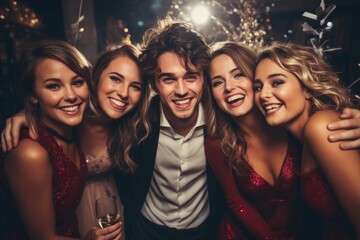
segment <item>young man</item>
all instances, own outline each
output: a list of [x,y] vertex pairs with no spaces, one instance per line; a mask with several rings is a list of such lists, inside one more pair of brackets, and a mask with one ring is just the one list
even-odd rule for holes
[[224,206],[223,195],[211,171],[207,166],[204,149],[205,126],[202,104],[206,104],[207,92],[204,69],[206,69],[209,62],[209,49],[202,36],[195,32],[189,24],[182,22],[175,22],[169,23],[170,19],[164,19],[143,35],[143,46],[144,50],[140,58],[144,68],[144,76],[150,83],[157,95],[153,97],[149,112],[151,123],[151,133],[148,139],[139,146],[135,156],[137,167],[135,174],[127,177],[125,181],[128,194],[125,210],[125,222],[127,239],[167,239],[202,239],[206,240],[214,238],[218,223]]

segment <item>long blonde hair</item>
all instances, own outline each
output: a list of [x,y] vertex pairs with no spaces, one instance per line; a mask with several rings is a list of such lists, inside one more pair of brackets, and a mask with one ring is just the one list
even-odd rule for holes
[[258,61],[268,58],[274,62],[283,69],[295,75],[299,81],[311,95],[309,99],[310,105],[310,114],[311,114],[317,111],[329,109],[339,111],[346,107],[352,106],[353,104],[348,91],[341,84],[338,76],[318,53],[311,47],[290,43],[285,43],[275,42],[267,47],[260,53]]

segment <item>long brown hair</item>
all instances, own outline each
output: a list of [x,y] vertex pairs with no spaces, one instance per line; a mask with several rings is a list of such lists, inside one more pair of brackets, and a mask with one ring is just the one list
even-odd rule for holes
[[35,95],[35,91],[34,87],[35,83],[35,73],[37,66],[42,59],[52,59],[61,62],[66,65],[66,66],[85,80],[88,86],[91,95],[95,95],[93,88],[91,78],[91,65],[81,53],[73,46],[66,42],[57,40],[43,40],[29,48],[25,49],[22,53],[19,64],[19,76],[17,85],[18,87],[19,95],[23,100],[23,105],[27,121],[30,126],[34,126],[36,130],[40,128],[39,113],[40,109],[38,105],[32,101],[32,100]]
[[[247,146],[243,133],[239,127],[232,118],[232,117],[222,111],[212,96],[210,105],[205,105],[205,110],[208,134],[213,137],[221,139],[221,148],[226,157],[225,161],[228,164],[229,168],[234,170],[239,175],[244,175],[248,169],[246,154]],[[224,42],[218,42],[211,46],[211,60],[218,56],[224,54],[230,57],[236,66],[244,75],[247,79],[254,80],[254,72],[257,60],[257,55],[254,50],[244,45],[234,42],[226,41]],[[209,90],[211,93],[211,84],[208,84]]]
[[[108,153],[115,166],[118,166],[123,172],[134,172],[136,168],[136,164],[131,157],[131,150],[149,135],[150,125],[147,117],[147,113],[149,106],[150,87],[148,82],[142,77],[141,97],[139,103],[129,112],[120,118],[112,121],[108,129]],[[139,54],[139,50],[135,46],[128,44],[129,45],[115,46],[110,46],[100,55],[95,64],[93,70],[93,79],[96,90],[102,73],[112,61],[120,56],[125,56],[134,62],[138,67],[140,72],[142,72],[142,68],[138,58]],[[89,117],[96,116],[97,112],[102,112],[98,102],[97,97],[90,97],[90,106]]]

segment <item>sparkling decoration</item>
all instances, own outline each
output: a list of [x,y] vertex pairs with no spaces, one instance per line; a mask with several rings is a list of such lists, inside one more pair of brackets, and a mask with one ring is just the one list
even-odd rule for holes
[[74,36],[74,37],[73,43],[75,47],[76,45],[78,40],[81,32],[83,32],[86,30],[82,27],[80,27],[80,23],[85,19],[84,15],[82,15],[83,1],[84,0],[80,0],[78,13],[78,17],[77,21],[73,23],[70,25],[71,31]]
[[[168,13],[171,17],[178,18],[194,23],[195,28],[204,36],[208,42],[212,42],[226,40],[230,40],[246,44],[252,47],[255,46],[260,46],[264,43],[266,32],[271,30],[271,20],[268,16],[271,8],[275,6],[273,2],[265,0],[266,1],[250,0],[232,0],[220,2],[213,0],[194,1],[188,0],[173,0]],[[191,17],[194,9],[199,9],[200,7],[203,9],[208,9],[210,17],[206,24],[198,24]],[[197,17],[208,14],[204,10],[203,14],[197,14]]]
[[30,8],[26,2],[23,2],[19,0],[2,0],[0,3],[0,22],[3,21],[21,24],[32,28],[37,28],[41,27],[41,24],[39,19],[36,13]]
[[326,8],[324,0],[321,0],[320,5],[315,11],[315,13],[305,12],[304,11],[303,16],[309,19],[314,20],[317,22],[318,27],[314,28],[307,22],[302,23],[302,31],[307,33],[312,36],[309,41],[313,47],[320,55],[324,55],[324,53],[329,52],[337,51],[342,48],[333,48],[329,46],[329,40],[324,37],[325,33],[330,31],[334,27],[332,22],[326,22],[326,20],[331,13],[336,9],[336,5],[332,4]]
[[[305,12],[304,11],[303,16],[309,19],[316,21],[318,26],[316,29],[307,22],[302,23],[302,31],[307,33],[313,36],[309,40],[310,43],[315,50],[315,51],[326,58],[325,54],[341,50],[341,48],[337,48],[331,47],[329,43],[329,39],[326,39],[326,33],[331,31],[333,28],[333,23],[330,21],[326,21],[330,14],[336,9],[336,5],[332,4],[325,8],[325,0],[321,0],[320,5],[315,11],[315,13]],[[358,78],[349,85],[347,89],[351,90],[356,84],[360,82],[360,78]],[[359,95],[355,95],[356,98],[359,99]],[[359,64],[358,65],[360,68]]]

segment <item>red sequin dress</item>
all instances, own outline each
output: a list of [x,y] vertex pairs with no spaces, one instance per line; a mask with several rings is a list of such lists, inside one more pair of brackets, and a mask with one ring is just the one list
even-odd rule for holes
[[218,231],[217,239],[221,240],[250,239],[296,239],[302,222],[302,218],[300,213],[302,204],[300,193],[300,176],[299,178],[301,156],[297,142],[289,140],[289,144],[287,154],[284,160],[280,174],[278,178],[273,186],[266,181],[249,166],[249,173],[245,176],[239,176],[235,172],[231,172],[224,160],[224,156],[221,150],[219,142],[213,139],[206,139],[205,144],[205,150],[207,159],[224,191],[228,207],[228,211],[224,215]]
[[[47,130],[43,129],[39,131],[38,143],[47,150],[52,166],[53,176],[52,180],[53,194],[53,198],[56,222],[56,230],[58,235],[72,237],[79,237],[78,225],[75,213],[81,198],[85,182],[85,178],[87,173],[87,169],[84,155],[79,148],[80,162],[80,168],[77,167],[74,162],[65,155],[61,146],[58,145],[53,135],[51,135]],[[5,221],[4,232],[5,236],[0,236],[1,239],[27,239],[26,233],[14,200],[11,195],[11,190],[9,186],[5,186],[4,191],[5,204],[7,205],[4,209]],[[28,138],[28,129],[21,130],[21,139]]]
[[351,223],[345,214],[335,197],[331,187],[326,180],[322,172],[318,167],[307,172],[301,174],[301,187],[302,195],[304,200],[312,210],[322,218],[322,227],[323,239],[330,240],[342,240],[355,239],[355,231]]

